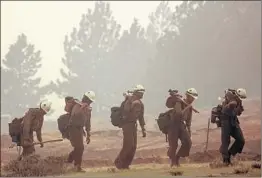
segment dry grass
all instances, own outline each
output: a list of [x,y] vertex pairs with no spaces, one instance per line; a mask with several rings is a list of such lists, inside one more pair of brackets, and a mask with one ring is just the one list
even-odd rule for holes
[[209,167],[212,169],[225,167],[225,166],[221,160],[222,159],[217,159],[213,161],[214,162],[209,163]]
[[[39,155],[35,155],[19,163],[17,161],[13,161],[4,167],[4,169],[9,171],[9,174],[5,175],[10,177],[23,176],[46,176],[50,175],[73,176],[84,177],[88,175],[96,178],[105,177],[103,176],[112,177],[121,177],[125,176],[134,177],[166,177],[181,176],[208,177],[215,177],[238,176],[261,176],[260,169],[252,169],[253,165],[249,162],[239,162],[235,163],[235,165],[227,167],[219,167],[218,165],[216,169],[212,169],[208,163],[186,164],[182,164],[181,167],[174,168],[170,168],[168,164],[148,164],[134,165],[128,170],[119,170],[113,167],[109,167],[91,168],[86,169],[86,173],[77,173],[71,172],[68,168],[64,163],[64,157],[51,157],[44,159],[40,159]],[[215,162],[218,163],[219,161]]]
[[182,176],[184,172],[182,171],[171,170],[170,172],[169,170],[169,174],[172,176]]
[[236,174],[247,174],[248,173],[250,168],[248,167],[237,167],[236,169],[235,167],[233,173]]
[[110,164],[104,162],[98,165],[97,161],[93,163],[93,160],[85,161],[84,167],[87,167],[86,172],[88,173],[76,173],[69,170],[69,166],[65,163],[66,157],[48,157],[42,160],[39,155],[33,155],[20,162],[16,161],[12,161],[3,168],[6,172],[5,176],[10,176],[14,177],[19,176],[49,176],[47,175],[80,176],[91,175],[95,177],[107,176],[111,177],[118,176],[131,176],[156,177],[162,176],[166,177],[179,176],[195,176],[207,177],[222,176],[222,177],[234,175],[237,176],[246,175],[261,176],[260,169],[251,169],[253,168],[261,166],[261,165],[257,163],[252,165],[250,162],[245,161],[243,162],[236,159],[233,160],[233,165],[225,167],[220,159],[216,159],[210,163],[194,163],[184,164],[182,163],[181,167],[176,168],[172,168],[167,164],[151,163],[147,164],[143,164],[132,165],[129,170],[119,170]]
[[14,160],[13,160],[3,167],[3,171],[6,173],[3,175],[10,177],[19,177],[38,176],[59,175],[66,173],[65,157],[55,157],[51,156],[44,159],[41,159],[39,155],[32,155],[27,157],[20,161]]
[[216,177],[239,176],[261,176],[260,170],[256,169],[251,169],[251,163],[249,162],[241,163],[243,162],[237,162],[232,166],[227,166],[219,167],[216,169],[211,169],[208,163],[190,164],[182,164],[181,167],[174,168],[170,168],[168,164],[153,164],[139,165],[135,165],[131,166],[130,170],[118,170],[113,167],[108,167],[93,169],[88,169],[86,174],[96,177],[100,177],[101,175],[105,176],[106,175],[110,177],[124,176],[135,177],[139,176],[140,177],[166,177],[179,176],[183,175],[183,176],[206,177]]
[[254,163],[250,166],[254,169],[261,169],[261,163]]
[[[209,167],[212,169],[220,168],[225,167],[227,167],[227,165],[224,164],[220,158],[218,158],[216,159],[210,163],[209,162]],[[243,165],[242,161],[240,161],[237,159],[233,159],[232,162],[232,164],[228,166],[234,166],[232,167],[239,166],[243,166]]]

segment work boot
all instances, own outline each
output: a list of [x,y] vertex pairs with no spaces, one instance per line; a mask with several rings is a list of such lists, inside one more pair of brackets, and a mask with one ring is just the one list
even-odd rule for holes
[[181,157],[177,156],[175,158],[175,165],[178,167],[180,167],[180,163],[179,162],[180,158]]
[[79,165],[75,166],[75,171],[78,172],[84,172],[86,171],[82,169],[81,166],[77,166]]
[[119,164],[116,168],[120,170],[123,170],[128,169],[130,168],[122,165],[120,167]]
[[171,169],[174,165],[174,164],[172,160],[171,159],[170,167]]
[[232,165],[230,156],[229,158],[223,158],[223,163],[225,166],[229,166]]
[[121,169],[129,170],[130,169],[129,166],[123,166]]
[[175,158],[171,160],[171,165],[169,166],[174,167],[175,166],[176,167],[180,167],[180,165],[179,161],[180,157],[179,156],[175,156]]
[[115,163],[116,168],[120,170],[123,169],[124,169],[124,168],[123,164],[118,160],[120,159],[116,159],[114,163]]

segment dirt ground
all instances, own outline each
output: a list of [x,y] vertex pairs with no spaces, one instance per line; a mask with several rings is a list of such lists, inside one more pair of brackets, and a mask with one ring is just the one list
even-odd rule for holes
[[[91,143],[85,146],[84,158],[83,164],[86,169],[90,168],[94,169],[98,167],[112,166],[113,161],[122,147],[122,130],[117,130],[97,131],[91,133]],[[217,151],[220,145],[220,129],[212,124],[210,131],[208,149],[208,153],[203,153],[205,146],[207,129],[207,119],[209,116],[210,111],[202,111],[201,114],[195,115],[193,120],[192,127],[193,132],[192,137],[193,144],[190,157],[181,161],[185,164],[194,163],[201,163],[210,162],[218,159],[221,155]],[[244,102],[245,110],[243,116],[239,118],[246,141],[246,143],[243,154],[237,157],[238,160],[243,160],[256,161],[260,160],[261,150],[261,138],[260,134],[261,128],[261,104],[260,100],[248,100]],[[132,164],[135,166],[147,164],[157,164],[164,165],[168,164],[168,160],[166,154],[168,144],[166,143],[164,135],[157,130],[151,129],[147,134],[147,138],[142,138],[141,131],[138,135],[138,146],[135,158]],[[67,154],[70,152],[71,148],[69,141],[65,140],[62,142],[47,144],[42,148],[36,147],[37,154],[44,158],[48,156],[62,156]],[[17,157],[17,152],[15,148],[9,149],[8,147],[11,141],[8,135],[1,135],[1,167]],[[43,139],[45,140],[61,138],[59,132],[44,134]],[[117,176],[123,174],[117,172]],[[161,170],[159,174],[161,175]]]
[[140,177],[150,178],[159,177],[163,177],[170,178],[176,176],[182,176],[205,177],[261,177],[261,169],[256,169],[250,168],[251,162],[245,162],[229,167],[213,168],[212,170],[209,165],[210,164],[205,163],[197,164],[184,164],[178,168],[169,168],[169,166],[165,164],[156,164],[138,165],[132,166],[130,170],[124,171],[111,171],[115,169],[108,167],[93,169],[86,169],[86,173],[79,173],[77,174],[73,173],[62,176],[65,177],[69,177],[73,175],[80,177],[92,177],[96,178],[109,177],[127,177],[131,178]]

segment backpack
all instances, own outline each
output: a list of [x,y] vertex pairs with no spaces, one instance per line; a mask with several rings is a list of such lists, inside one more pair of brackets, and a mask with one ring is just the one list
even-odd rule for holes
[[111,110],[111,114],[110,116],[112,125],[118,127],[120,127],[122,120],[122,111],[121,107],[120,107],[114,106],[116,107],[112,107]]
[[160,113],[158,117],[158,119],[156,119],[159,129],[162,133],[166,134],[168,133],[168,129],[170,124],[170,116],[169,111],[168,111],[164,113]]
[[20,140],[22,125],[23,118],[15,118],[10,122],[12,123],[8,123],[9,130],[9,134],[12,140],[12,142],[16,143],[18,147],[19,146],[20,146],[21,143],[19,142],[22,140]]
[[[217,105],[217,106],[212,108],[211,113],[211,123],[216,123],[217,125],[217,127],[221,127],[221,123],[220,119],[222,112],[222,105]],[[218,120],[215,119],[218,118]]]
[[68,112],[67,114],[61,115],[57,120],[58,128],[60,132],[61,133],[63,138],[69,139],[69,134],[68,127],[70,116],[70,115]]

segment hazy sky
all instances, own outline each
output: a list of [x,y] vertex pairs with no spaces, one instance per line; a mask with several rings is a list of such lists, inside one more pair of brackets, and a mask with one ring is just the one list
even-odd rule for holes
[[[65,35],[71,32],[73,27],[77,27],[81,17],[81,14],[86,12],[88,8],[94,8],[94,2],[90,1],[68,1],[70,2],[62,1],[58,1],[54,2],[48,1],[31,2],[27,1],[23,2],[22,1],[14,2],[1,2],[1,60],[8,51],[10,44],[14,43],[19,34],[24,33],[27,35],[29,42],[35,43],[36,48],[42,52],[43,66],[40,72],[37,74],[43,77],[42,84],[46,84],[51,80],[60,76],[59,71],[62,66],[61,59],[64,54],[63,47],[63,43]],[[134,17],[137,17],[142,25],[145,26],[148,24],[148,17],[149,13],[154,11],[160,1],[125,1],[119,2],[113,1],[110,2],[113,15],[121,25],[123,29],[128,29],[132,22]],[[171,7],[174,7],[181,2],[170,2]]]
[[[9,46],[15,42],[19,34],[24,33],[27,35],[29,42],[35,45],[36,49],[42,51],[43,66],[38,75],[42,77],[42,85],[49,83],[53,79],[55,79],[60,76],[59,70],[62,66],[61,59],[64,55],[63,44],[65,35],[71,32],[73,27],[78,27],[82,14],[86,12],[88,8],[94,8],[94,2],[88,1],[68,2],[64,1],[58,1],[54,2],[48,1],[31,2],[27,1],[23,2],[5,1],[6,2],[1,1],[1,59],[3,59],[9,48]],[[114,18],[121,24],[122,29],[129,29],[134,17],[138,18],[142,26],[146,26],[148,23],[148,15],[155,10],[160,1],[120,1],[118,2],[114,1],[110,3]],[[63,99],[57,97],[57,96],[53,94],[47,98],[52,101],[55,112],[52,118],[58,117],[63,111]],[[173,8],[181,2],[176,1],[170,2],[170,6]]]

